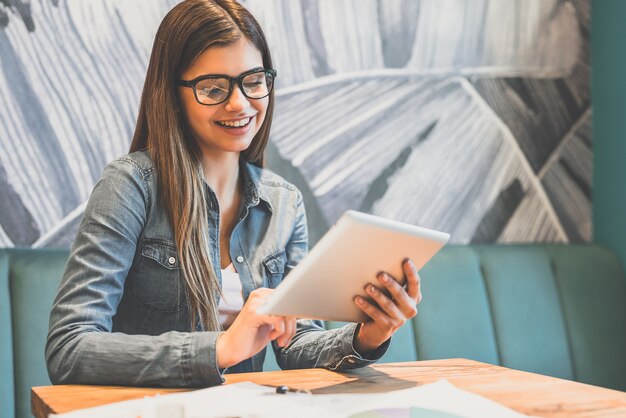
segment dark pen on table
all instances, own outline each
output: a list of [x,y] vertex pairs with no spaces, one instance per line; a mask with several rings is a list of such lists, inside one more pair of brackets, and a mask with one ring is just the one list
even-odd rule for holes
[[293,388],[285,385],[275,386],[275,390],[277,394],[298,393],[308,394],[312,394],[311,390]]

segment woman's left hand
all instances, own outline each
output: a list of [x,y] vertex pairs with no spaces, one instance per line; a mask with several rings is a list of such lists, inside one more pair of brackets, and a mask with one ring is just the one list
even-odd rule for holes
[[[366,353],[377,348],[387,340],[408,320],[414,317],[417,312],[416,306],[421,300],[420,280],[413,262],[407,259],[403,263],[403,269],[405,273],[406,281],[404,286],[400,285],[395,279],[385,273],[381,273],[377,276],[379,288],[370,283],[365,288],[366,293],[376,302],[377,306],[361,296],[356,296],[354,301],[357,307],[372,319],[362,324],[355,339],[355,349],[360,353]],[[387,290],[389,296],[382,292],[379,287]]]

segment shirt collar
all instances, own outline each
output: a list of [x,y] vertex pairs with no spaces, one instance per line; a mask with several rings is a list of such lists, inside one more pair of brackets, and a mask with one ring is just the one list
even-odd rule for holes
[[241,173],[243,176],[243,190],[245,206],[250,207],[256,206],[262,201],[272,214],[272,207],[266,192],[266,188],[261,181],[262,172],[262,168],[256,166],[246,161],[240,160]]

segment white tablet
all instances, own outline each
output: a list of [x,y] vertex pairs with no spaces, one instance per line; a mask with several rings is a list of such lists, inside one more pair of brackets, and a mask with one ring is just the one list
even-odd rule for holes
[[369,318],[355,306],[353,299],[358,294],[365,296],[364,288],[367,283],[379,284],[376,276],[378,272],[385,271],[399,280],[404,280],[402,261],[407,257],[411,258],[419,271],[449,240],[449,234],[375,216],[355,211],[347,211],[329,230],[309,253],[285,278],[260,309],[258,313],[348,322],[365,322]]

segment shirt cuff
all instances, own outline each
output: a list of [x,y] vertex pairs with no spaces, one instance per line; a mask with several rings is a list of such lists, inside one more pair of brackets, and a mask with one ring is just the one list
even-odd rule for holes
[[362,324],[354,324],[354,329],[352,333],[351,344],[353,354],[359,357],[364,360],[376,361],[380,359],[386,352],[390,344],[391,337],[384,342],[377,348],[366,353],[359,353],[354,346],[354,342],[356,338],[358,332]]
[[184,377],[190,387],[200,387],[213,386],[222,384],[225,380],[217,364],[216,342],[222,332],[193,332],[188,334],[183,343],[182,359],[181,360]]
[[361,324],[349,324],[343,328],[344,337],[340,339],[343,346],[340,351],[344,354],[335,366],[331,368],[331,370],[342,371],[354,369],[369,365],[380,359],[386,352],[390,344],[391,337],[377,348],[363,355],[356,350],[354,346],[354,340]]

